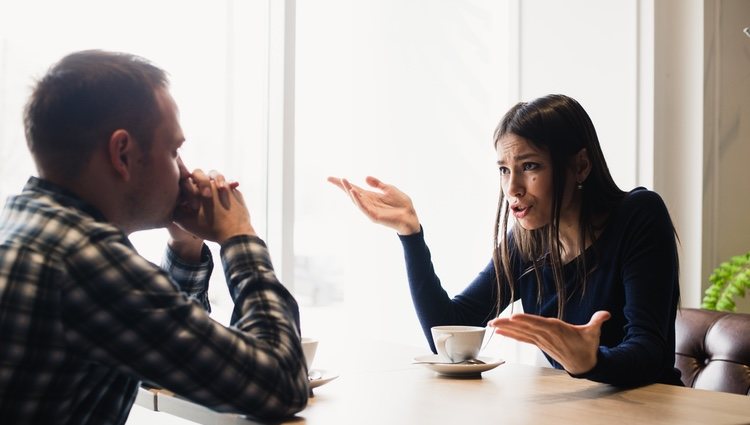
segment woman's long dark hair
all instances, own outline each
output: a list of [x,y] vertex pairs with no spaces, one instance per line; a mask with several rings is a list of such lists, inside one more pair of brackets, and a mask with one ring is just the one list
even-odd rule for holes
[[[557,317],[562,319],[567,298],[562,272],[562,250],[559,237],[559,226],[563,194],[566,183],[566,170],[576,154],[585,148],[591,167],[590,172],[579,190],[581,198],[579,223],[580,233],[580,250],[575,261],[582,293],[586,292],[586,277],[596,264],[587,265],[584,253],[587,241],[594,243],[603,221],[626,194],[615,183],[606,164],[594,126],[589,116],[577,101],[564,95],[549,95],[529,102],[518,103],[505,114],[494,133],[495,149],[503,135],[512,134],[524,138],[537,148],[548,151],[551,159],[553,195],[550,224],[536,230],[526,230],[515,224],[511,230],[516,252],[524,263],[532,263],[528,271],[534,270],[538,285],[538,300],[541,301],[541,268],[546,262],[551,267],[558,298],[557,303]],[[501,307],[504,281],[510,292],[510,303],[514,300],[515,279],[512,267],[508,233],[509,206],[501,189],[494,229],[494,242],[493,259],[496,275],[498,294],[497,314]]]

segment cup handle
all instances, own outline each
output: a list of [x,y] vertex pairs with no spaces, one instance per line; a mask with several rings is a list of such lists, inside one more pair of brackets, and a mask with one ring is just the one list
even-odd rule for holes
[[448,360],[452,362],[453,360],[449,355],[447,351],[445,346],[447,340],[453,336],[453,334],[440,334],[434,342],[439,355],[442,352]]

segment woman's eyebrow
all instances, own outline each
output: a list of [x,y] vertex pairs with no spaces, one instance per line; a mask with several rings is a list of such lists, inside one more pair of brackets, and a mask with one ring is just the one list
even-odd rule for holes
[[[513,159],[515,161],[521,161],[530,159],[534,159],[540,156],[539,155],[538,153],[531,152],[529,153],[525,153],[514,156]],[[499,160],[496,162],[500,165],[506,164],[504,160]]]

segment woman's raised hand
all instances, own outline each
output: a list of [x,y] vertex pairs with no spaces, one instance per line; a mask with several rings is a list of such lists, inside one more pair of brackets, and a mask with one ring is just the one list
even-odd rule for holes
[[366,180],[367,184],[378,191],[367,190],[352,184],[346,179],[329,176],[328,181],[335,185],[348,194],[353,203],[373,222],[395,229],[400,235],[407,235],[419,232],[420,224],[417,215],[410,198],[394,186],[382,182],[374,177],[368,176]]

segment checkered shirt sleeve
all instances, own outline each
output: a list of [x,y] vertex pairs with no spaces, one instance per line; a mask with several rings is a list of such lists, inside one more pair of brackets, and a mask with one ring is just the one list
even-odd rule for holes
[[202,248],[200,263],[188,263],[181,259],[170,246],[167,246],[161,267],[167,271],[180,290],[190,298],[195,300],[200,303],[205,310],[210,313],[211,309],[210,303],[208,297],[209,280],[213,269],[213,260],[209,248],[204,244]]

